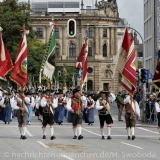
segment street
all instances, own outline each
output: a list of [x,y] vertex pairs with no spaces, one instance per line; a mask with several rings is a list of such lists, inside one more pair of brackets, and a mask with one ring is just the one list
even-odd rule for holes
[[[88,160],[109,159],[114,160],[120,160],[124,159],[129,160],[158,160],[160,155],[159,148],[160,141],[159,138],[160,137],[156,125],[144,125],[139,122],[136,126],[135,134],[137,139],[133,140],[128,140],[124,122],[119,122],[117,119],[117,108],[115,102],[111,107],[112,115],[114,120],[114,124],[112,126],[111,137],[113,138],[110,140],[102,140],[99,127],[99,123],[97,111],[95,111],[95,122],[91,127],[87,124],[83,123],[82,135],[85,137],[81,140],[73,139],[73,134],[72,125],[64,120],[64,125],[59,125],[55,124],[55,133],[56,139],[52,141],[50,139],[50,130],[48,125],[47,128],[47,139],[42,139],[42,129],[40,121],[37,120],[37,117],[33,116],[32,124],[27,127],[27,140],[21,140],[20,137],[17,120],[15,117],[11,123],[12,124],[4,124],[1,120],[0,125],[0,160],[15,160],[20,159],[35,160],[37,159],[42,160],[46,159],[48,160],[52,159],[57,160],[79,160],[83,159]],[[107,129],[105,125],[105,134],[107,137]],[[124,119],[124,111],[123,113],[123,121]]]

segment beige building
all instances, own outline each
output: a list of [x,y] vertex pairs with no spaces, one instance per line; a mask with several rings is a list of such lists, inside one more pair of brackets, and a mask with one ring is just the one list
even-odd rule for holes
[[[108,2],[102,0],[101,2],[95,4],[96,9],[83,9],[83,0],[81,6],[81,13],[52,13],[54,16],[54,21],[58,27],[55,31],[56,35],[56,45],[57,65],[62,67],[64,63],[69,66],[75,66],[76,64],[77,58],[81,49],[84,39],[86,36],[86,30],[88,26],[89,31],[88,38],[89,36],[88,45],[88,68],[87,85],[87,89],[94,91],[104,90],[108,90],[110,84],[111,89],[116,93],[119,87],[118,80],[118,76],[117,72],[112,80],[115,67],[113,63],[114,58],[117,53],[118,44],[117,43],[117,28],[103,28],[103,26],[110,26],[117,25],[120,19],[119,18],[117,3],[112,1]],[[49,23],[52,19],[51,14],[40,15],[32,14],[33,25],[33,29],[37,31],[38,36],[39,40],[44,43],[48,42],[51,30]],[[76,32],[76,36],[72,38],[68,36],[67,31],[67,21],[72,18],[76,20],[77,27]]]

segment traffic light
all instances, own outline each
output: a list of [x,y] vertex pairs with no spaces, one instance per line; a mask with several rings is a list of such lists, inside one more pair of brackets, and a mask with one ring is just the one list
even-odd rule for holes
[[140,79],[141,83],[146,83],[146,70],[142,68],[141,70],[140,68]]
[[76,34],[76,21],[73,19],[69,19],[67,23],[67,32],[69,37],[74,37]]

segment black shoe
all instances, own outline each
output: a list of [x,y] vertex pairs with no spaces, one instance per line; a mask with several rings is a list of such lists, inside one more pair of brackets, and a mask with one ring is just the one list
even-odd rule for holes
[[77,136],[74,136],[73,139],[77,139]]
[[108,140],[112,139],[109,135],[107,138]]
[[46,137],[47,136],[43,135],[43,139],[46,139]]
[[23,136],[21,135],[20,139],[23,139]]
[[130,136],[128,136],[128,140],[130,140]]
[[102,139],[105,139],[104,135],[103,137],[102,135]]
[[132,139],[133,140],[136,138],[133,134]]
[[22,139],[24,140],[27,139],[26,135],[25,137],[24,135]]
[[78,140],[84,139],[83,138],[83,136],[79,135]]
[[51,136],[51,140],[55,139],[56,137],[55,136]]

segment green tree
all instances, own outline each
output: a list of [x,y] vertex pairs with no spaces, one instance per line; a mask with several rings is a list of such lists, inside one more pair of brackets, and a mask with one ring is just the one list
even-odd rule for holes
[[46,49],[46,45],[41,43],[36,37],[36,32],[32,30],[31,23],[30,11],[30,7],[29,4],[24,2],[18,3],[18,0],[5,0],[4,2],[0,2],[0,24],[3,29],[3,40],[11,56],[14,64],[18,46],[21,38],[20,31],[20,30],[24,29],[23,27],[25,26],[25,29],[30,31],[28,37],[27,35],[28,47],[28,74],[33,77],[34,76],[38,76],[40,70],[40,66]]

